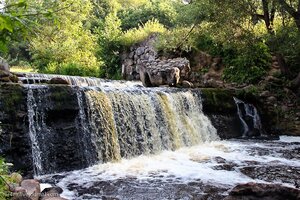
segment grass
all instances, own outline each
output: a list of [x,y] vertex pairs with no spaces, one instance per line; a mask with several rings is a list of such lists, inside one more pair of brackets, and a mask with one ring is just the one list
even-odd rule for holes
[[27,73],[37,73],[37,70],[29,66],[12,66],[11,68],[10,66],[10,71],[12,72]]

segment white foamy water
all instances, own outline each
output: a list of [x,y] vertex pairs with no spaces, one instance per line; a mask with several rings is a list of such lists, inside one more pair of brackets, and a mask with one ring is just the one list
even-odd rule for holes
[[[275,166],[291,167],[300,169],[300,162],[299,157],[291,159],[285,157],[283,152],[295,151],[291,148],[299,148],[300,145],[291,145],[291,147],[282,142],[292,142],[299,141],[300,137],[290,137],[284,136],[278,141],[218,141],[207,143],[192,147],[180,149],[176,151],[166,151],[157,155],[147,156],[142,156],[131,159],[123,159],[117,163],[113,163],[99,164],[86,169],[70,172],[66,174],[60,174],[66,176],[56,184],[64,189],[63,197],[70,199],[81,199],[78,195],[76,190],[70,191],[67,187],[71,184],[75,184],[83,188],[93,188],[95,182],[104,181],[111,182],[122,179],[132,179],[139,182],[150,182],[154,180],[159,180],[163,182],[178,183],[182,183],[186,184],[190,182],[197,181],[205,184],[217,186],[219,188],[231,188],[239,183],[256,182],[269,182],[263,180],[253,179],[241,172],[241,168],[249,166],[249,162],[254,163],[253,166],[265,166],[272,168]],[[231,165],[233,169],[229,170],[217,168],[225,164]],[[274,179],[273,183],[280,183],[293,187],[293,184]]]
[[300,137],[286,136],[280,136],[280,141],[283,142],[288,143],[292,143],[296,142],[300,143]]

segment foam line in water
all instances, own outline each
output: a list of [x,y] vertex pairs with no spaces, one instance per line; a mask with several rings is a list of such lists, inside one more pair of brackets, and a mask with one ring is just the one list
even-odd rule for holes
[[295,137],[289,136],[280,136],[280,140],[281,142],[290,143],[296,143],[294,142],[300,143],[300,137],[296,137],[295,135]]

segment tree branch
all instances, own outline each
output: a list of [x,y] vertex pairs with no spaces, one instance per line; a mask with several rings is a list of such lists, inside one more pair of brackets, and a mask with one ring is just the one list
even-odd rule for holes
[[[292,17],[296,18],[297,16],[297,11],[284,0],[277,0],[279,4],[283,7],[283,9],[289,13]],[[299,1],[300,3],[300,0]]]

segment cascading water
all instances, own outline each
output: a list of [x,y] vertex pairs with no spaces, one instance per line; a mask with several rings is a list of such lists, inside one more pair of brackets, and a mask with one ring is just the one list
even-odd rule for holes
[[234,100],[236,104],[237,108],[237,112],[241,123],[243,128],[243,136],[255,136],[262,135],[263,133],[262,125],[260,117],[256,108],[254,105],[245,103],[241,100],[234,97]]
[[[23,79],[23,83],[38,83],[34,85],[26,84],[29,127],[35,173],[41,181],[64,188],[62,196],[68,199],[120,199],[124,200],[135,199],[224,199],[227,195],[228,191],[238,184],[251,182],[278,183],[291,187],[296,187],[300,168],[299,145],[299,138],[283,137],[279,141],[239,140],[219,140],[215,129],[208,118],[204,114],[201,94],[200,90],[191,90],[168,88],[145,88],[138,82],[130,82],[108,81],[99,79],[49,75],[27,75]],[[238,114],[245,136],[250,136],[255,132],[262,134],[261,122],[256,108],[252,105],[235,98]],[[59,77],[69,81],[71,86],[43,84],[55,77]]]
[[[38,140],[38,137],[43,137],[43,134],[41,130],[42,130],[45,125],[44,118],[45,118],[44,114],[39,112],[38,107],[41,102],[41,99],[39,98],[36,99],[33,94],[33,88],[29,85],[27,96],[28,115],[29,129],[29,135],[31,140],[32,152],[32,156],[34,167],[34,172],[37,176],[43,172],[42,159],[42,153],[40,148],[40,144]],[[39,95],[37,96],[42,96],[42,90],[39,90]]]
[[[72,132],[72,138],[70,137],[74,144],[78,145],[78,153],[73,150],[72,154],[79,154],[78,157],[82,162],[81,167],[86,167],[97,162],[106,162],[119,160],[123,157],[128,158],[144,154],[151,154],[160,152],[164,150],[175,150],[181,147],[196,145],[202,142],[217,140],[218,138],[216,129],[212,125],[210,121],[202,111],[202,101],[200,92],[191,90],[183,90],[164,88],[144,88],[137,83],[127,82],[120,83],[115,81],[110,82],[96,79],[91,82],[83,81],[84,77],[78,80],[76,77],[66,77],[74,84],[81,86],[83,82],[94,87],[85,87],[71,86],[75,92],[78,109],[72,118],[76,127]],[[57,137],[62,137],[64,127],[59,127],[60,120],[54,127],[48,120],[52,110],[56,111],[53,107],[51,100],[53,98],[50,90],[51,86],[37,85],[32,88],[29,84],[28,93],[28,117],[30,120],[30,133],[33,146],[33,155],[38,157],[33,160],[36,167],[36,174],[54,173],[66,169],[59,167],[58,157],[65,152],[57,152],[56,148],[63,148],[63,142],[57,139]],[[49,80],[53,75],[34,75],[39,76]],[[61,94],[60,93],[54,95],[57,99]]]

